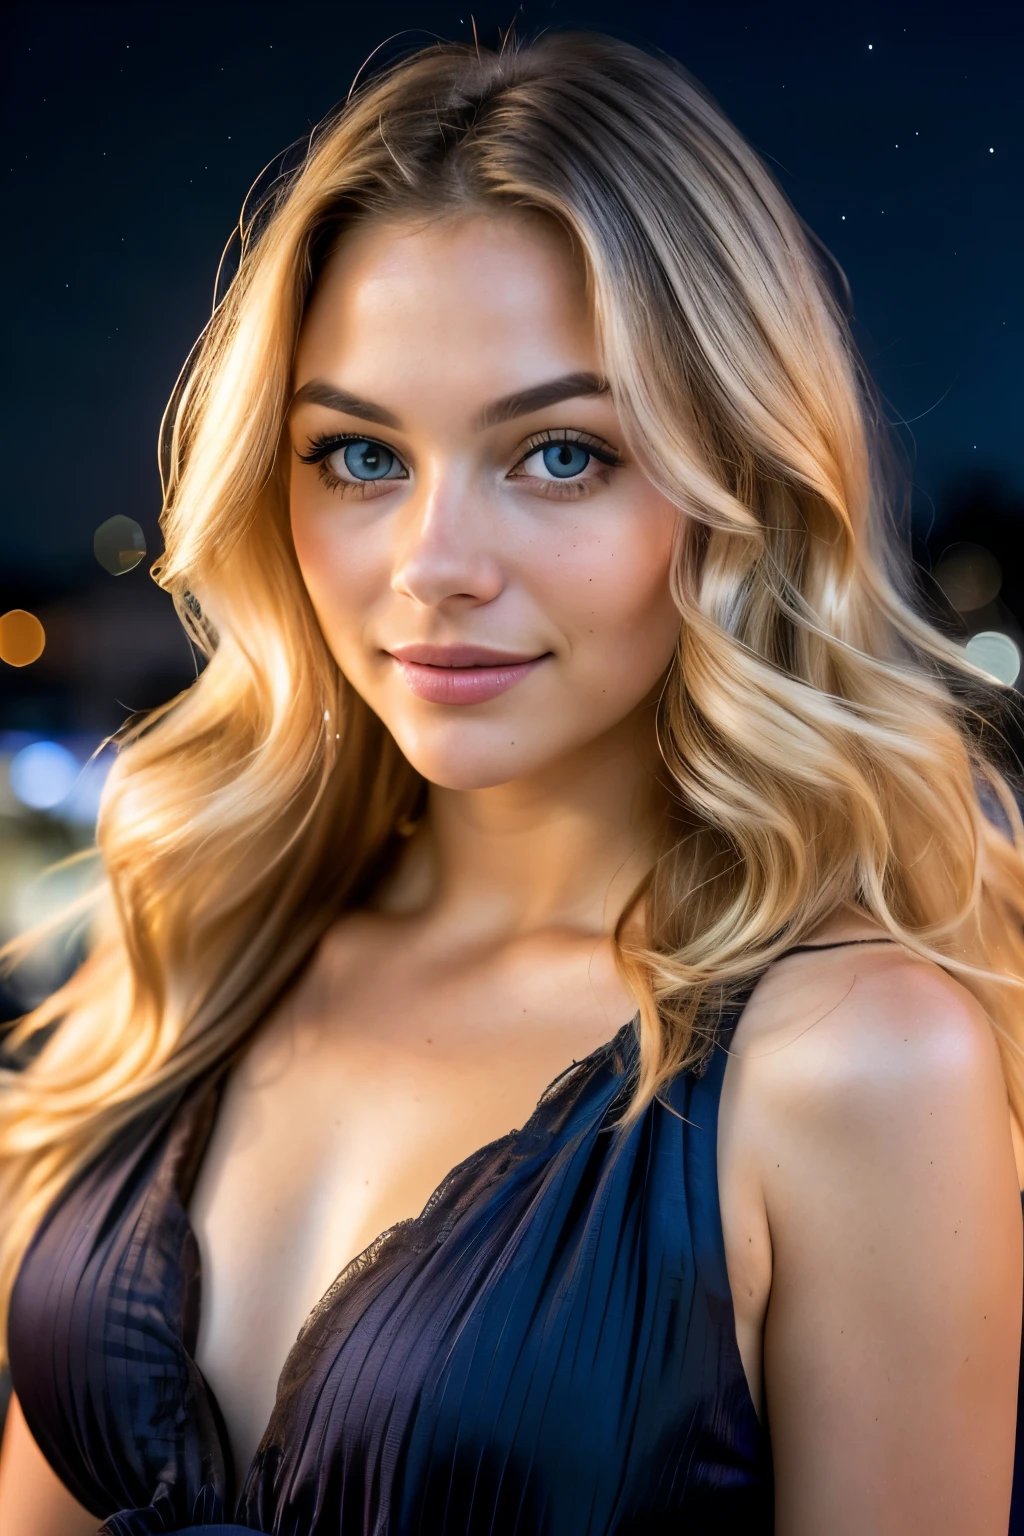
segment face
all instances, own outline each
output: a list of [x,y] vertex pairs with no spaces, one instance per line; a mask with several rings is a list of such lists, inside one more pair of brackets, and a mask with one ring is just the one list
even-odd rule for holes
[[672,657],[680,621],[668,588],[673,539],[680,514],[629,459],[610,394],[600,376],[595,334],[581,275],[563,234],[538,218],[476,215],[454,223],[368,225],[349,232],[320,277],[299,338],[290,413],[292,529],[299,565],[327,642],[343,674],[384,722],[409,760],[430,782],[455,789],[483,788],[531,775],[650,721],[650,699]]

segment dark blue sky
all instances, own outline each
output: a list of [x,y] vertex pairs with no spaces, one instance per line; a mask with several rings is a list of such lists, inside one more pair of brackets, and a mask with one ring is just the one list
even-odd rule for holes
[[[209,312],[215,268],[247,188],[267,161],[307,130],[345,94],[357,64],[384,38],[407,27],[456,38],[469,33],[470,11],[457,4],[212,4],[60,5],[34,1],[4,11],[4,211],[8,234],[2,255],[8,346],[3,382],[0,583],[8,605],[96,579],[90,541],[96,524],[118,512],[138,519],[156,550],[159,500],[155,447],[159,416],[179,367]],[[1010,504],[1024,496],[1024,303],[1021,298],[1024,13],[1017,3],[841,5],[693,3],[526,3],[518,9],[469,0],[482,38],[495,41],[497,26],[591,25],[672,51],[708,88],[771,164],[801,213],[836,254],[852,283],[860,342],[894,416],[912,423],[918,513],[939,537],[959,482],[989,475]]]

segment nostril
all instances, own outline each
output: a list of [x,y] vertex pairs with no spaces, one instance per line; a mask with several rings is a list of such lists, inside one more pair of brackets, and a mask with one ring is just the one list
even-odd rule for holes
[[487,552],[430,548],[421,546],[395,568],[391,582],[392,590],[421,604],[433,607],[445,602],[465,605],[491,602],[503,589],[505,584],[500,564]]

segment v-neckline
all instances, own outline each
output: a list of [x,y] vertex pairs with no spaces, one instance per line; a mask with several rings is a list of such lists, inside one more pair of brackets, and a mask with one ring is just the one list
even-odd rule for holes
[[[393,1222],[343,1265],[303,1321],[281,1366],[270,1415],[244,1472],[237,1468],[225,1419],[214,1390],[181,1339],[183,1352],[203,1385],[203,1389],[213,1408],[226,1476],[225,1503],[233,1511],[258,1467],[262,1447],[277,1417],[280,1400],[280,1387],[297,1346],[326,1309],[333,1307],[357,1280],[374,1266],[360,1263],[398,1230],[413,1233],[434,1209],[455,1176],[470,1163],[503,1149],[511,1149],[533,1131],[560,1085],[572,1075],[589,1076],[621,1047],[638,1046],[638,1012],[610,1038],[560,1070],[540,1094],[532,1111],[520,1128],[515,1128],[481,1145],[444,1174],[417,1215]],[[211,1140],[230,1068],[226,1066],[214,1081],[186,1098],[195,1121],[187,1137],[188,1149],[182,1163],[190,1170],[186,1188],[179,1188],[176,1180],[172,1193],[179,1210],[181,1227],[191,1241],[195,1257],[198,1301],[194,1316],[194,1335],[198,1337],[203,1302],[202,1255],[188,1209],[201,1165]],[[200,1129],[204,1121],[200,1111],[208,1094],[213,1096],[213,1109],[205,1119],[205,1134]]]

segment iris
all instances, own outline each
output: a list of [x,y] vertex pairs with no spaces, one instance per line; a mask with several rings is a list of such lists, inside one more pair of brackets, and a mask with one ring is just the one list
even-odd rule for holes
[[591,456],[587,450],[574,443],[568,442],[550,444],[542,450],[542,457],[545,468],[552,475],[558,478],[568,478],[579,474],[586,468]]
[[344,450],[343,456],[346,469],[357,479],[372,480],[383,478],[390,474],[396,462],[395,455],[380,443],[369,440],[359,440],[348,444]]

